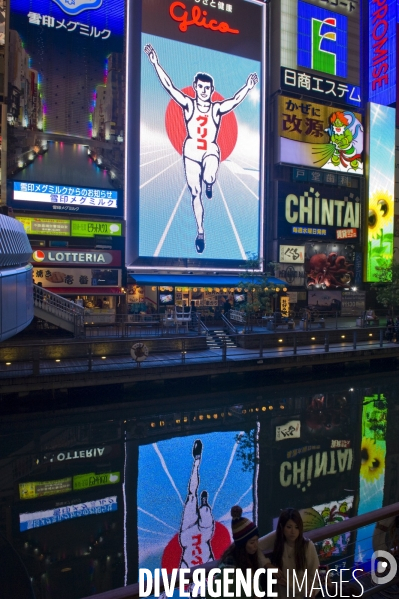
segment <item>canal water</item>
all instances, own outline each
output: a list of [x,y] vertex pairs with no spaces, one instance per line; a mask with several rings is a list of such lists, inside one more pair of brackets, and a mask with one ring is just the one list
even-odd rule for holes
[[[302,510],[306,530],[319,528],[399,501],[399,404],[397,399],[398,373],[382,373],[329,381],[322,378],[293,384],[260,386],[195,394],[195,387],[174,394],[133,389],[128,396],[98,393],[98,409],[79,407],[6,416],[0,424],[1,438],[0,482],[1,496],[1,531],[23,560],[38,599],[77,599],[138,581],[138,569],[190,567],[220,556],[231,540],[230,507],[241,504],[245,516],[257,522],[262,535],[272,530],[282,508],[290,506]],[[374,525],[353,533],[327,539],[317,546],[323,562],[340,567],[352,567],[368,561],[373,551]]]

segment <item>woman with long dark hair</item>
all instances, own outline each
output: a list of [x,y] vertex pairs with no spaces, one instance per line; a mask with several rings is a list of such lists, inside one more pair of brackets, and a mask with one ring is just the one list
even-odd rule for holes
[[[290,597],[300,598],[307,597],[313,597],[320,591],[316,588],[311,594],[311,588],[316,571],[319,567],[319,559],[314,544],[303,536],[303,522],[300,514],[296,509],[288,508],[281,512],[275,535],[274,548],[271,558],[265,561],[280,570],[277,575],[278,583],[277,587],[279,599]],[[307,583],[300,591],[295,583],[294,590],[294,570],[300,585],[306,571]],[[315,587],[318,581],[316,577]]]
[[[266,564],[266,560],[258,546],[258,540],[259,534],[257,526],[253,522],[246,518],[242,517],[242,508],[239,506],[235,506],[231,508],[232,524],[231,526],[232,530],[233,542],[224,553],[220,562],[219,568],[232,568],[242,570],[245,574],[248,569],[252,570],[253,576],[258,568],[264,568]],[[225,591],[229,591],[235,595],[236,587],[235,580],[230,584],[228,589],[222,589],[221,597],[223,597]],[[252,592],[251,597],[255,595]],[[215,578],[222,578],[220,576]]]

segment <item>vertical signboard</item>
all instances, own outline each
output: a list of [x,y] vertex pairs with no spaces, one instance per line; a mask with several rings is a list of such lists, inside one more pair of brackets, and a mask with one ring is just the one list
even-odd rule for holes
[[37,0],[34,4],[28,0],[10,0],[9,66],[7,119],[8,125],[8,170],[9,202],[16,208],[49,211],[58,216],[76,213],[121,216],[123,211],[124,119],[124,0]]
[[[129,45],[129,80],[136,82],[130,88],[128,114],[132,135],[127,134],[127,156],[132,155],[136,142],[132,137],[139,131],[140,174],[135,174],[133,168],[126,168],[128,230],[132,232],[127,241],[127,262],[136,268],[152,266],[165,269],[175,265],[181,268],[213,268],[217,264],[239,269],[250,253],[262,255],[263,159],[263,111],[264,87],[263,62],[265,57],[264,34],[265,5],[255,0],[236,0],[234,4],[215,2],[203,5],[165,0],[142,0],[140,48]],[[140,101],[137,111],[133,109],[134,97],[140,91]]]
[[368,189],[368,223],[366,273],[365,281],[374,282],[378,281],[379,269],[389,266],[393,257],[394,196],[395,168],[395,109],[371,103],[369,107],[369,166]]
[[368,2],[369,18],[369,101],[384,105],[388,105],[396,101],[396,40],[397,0],[371,0]]
[[[275,80],[273,86],[275,92],[276,84],[285,91],[294,92],[340,104],[348,104],[360,107],[361,103],[360,74],[360,2],[356,0],[345,2],[322,0],[280,0],[280,62],[281,66],[280,81]],[[278,3],[273,1],[273,10],[278,10]],[[278,34],[273,30],[273,36]]]

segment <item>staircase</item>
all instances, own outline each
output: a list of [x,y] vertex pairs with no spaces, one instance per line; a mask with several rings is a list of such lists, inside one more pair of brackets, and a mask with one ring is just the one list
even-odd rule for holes
[[55,325],[63,329],[73,333],[76,338],[84,335],[84,308],[35,284],[33,285],[34,305],[34,316]]
[[236,343],[231,339],[231,337],[222,330],[209,330],[206,338],[208,349],[222,349],[225,342],[227,348],[233,348],[237,347]]

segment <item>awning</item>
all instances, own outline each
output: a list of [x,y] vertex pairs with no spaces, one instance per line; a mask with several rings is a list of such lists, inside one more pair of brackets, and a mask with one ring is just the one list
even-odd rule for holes
[[[214,276],[208,275],[180,275],[142,274],[138,274],[134,273],[129,276],[138,284],[143,285],[166,286],[189,287],[236,287],[243,284],[243,279],[238,275],[231,276],[227,275]],[[273,277],[269,277],[265,284],[288,286],[285,281]],[[255,284],[263,284],[264,280],[260,279],[256,280],[251,281]],[[245,281],[246,286],[251,284],[249,280]]]

